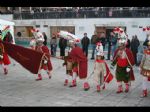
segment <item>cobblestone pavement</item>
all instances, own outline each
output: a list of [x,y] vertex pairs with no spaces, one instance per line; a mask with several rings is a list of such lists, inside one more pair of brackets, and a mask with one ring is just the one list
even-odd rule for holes
[[[89,80],[90,86],[91,87],[89,91],[84,91],[83,88],[83,84],[84,80],[77,79],[77,87],[72,88],[63,86],[65,75],[65,67],[62,66],[63,61],[55,58],[51,58],[52,64],[53,64],[52,79],[48,79],[48,76],[43,74],[43,80],[41,81],[35,81],[36,75],[29,72],[25,69],[19,64],[13,60],[12,59],[12,63],[9,67],[9,74],[4,76],[3,71],[1,66],[0,69],[0,106],[150,106],[150,95],[146,98],[140,98],[141,90],[141,79],[142,77],[140,75],[137,67],[134,67],[135,75],[136,80],[130,85],[132,85],[129,92],[130,93],[126,93],[116,94],[117,87],[115,77],[113,80],[110,84],[106,85],[106,89],[101,91],[100,93],[96,93],[96,87],[92,76]],[[94,60],[90,60],[90,54],[88,64],[88,76],[89,76],[93,69]],[[106,62],[110,65],[110,60]],[[111,70],[113,73],[115,72]]]

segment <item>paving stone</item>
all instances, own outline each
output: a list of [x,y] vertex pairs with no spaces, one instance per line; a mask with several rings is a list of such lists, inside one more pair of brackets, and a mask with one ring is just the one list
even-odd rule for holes
[[[106,90],[103,90],[99,93],[96,92],[96,86],[92,76],[90,77],[88,81],[90,85],[90,87],[89,91],[84,91],[83,86],[84,80],[77,79],[77,87],[71,88],[67,86],[68,87],[63,86],[65,75],[65,67],[62,67],[62,65],[63,61],[55,58],[51,58],[52,64],[53,64],[52,79],[48,79],[48,76],[45,74],[41,75],[43,76],[43,80],[41,81],[35,81],[36,75],[29,72],[25,69],[19,64],[13,60],[11,59],[16,65],[11,64],[9,67],[9,72],[8,76],[3,74],[3,70],[4,69],[0,68],[0,106],[64,106],[62,107],[69,106],[118,106],[150,106],[150,95],[146,98],[140,98],[140,95],[142,91],[141,87],[142,81],[142,76],[140,75],[137,67],[134,67],[135,75],[136,80],[132,82],[132,85],[130,89],[129,93],[126,93],[116,94],[117,87],[115,77],[113,80],[110,84],[106,84]],[[93,70],[94,60],[90,60],[90,56],[89,58],[88,65],[88,77]],[[111,61],[106,61],[109,66],[110,62]],[[113,73],[115,72],[111,70]]]

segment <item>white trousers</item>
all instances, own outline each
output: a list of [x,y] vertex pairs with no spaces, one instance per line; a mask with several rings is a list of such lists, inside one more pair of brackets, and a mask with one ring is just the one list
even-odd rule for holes
[[6,65],[2,64],[3,69],[7,69],[9,67]]
[[142,87],[143,90],[146,90],[147,88],[148,78],[144,76],[143,75]]
[[76,80],[77,74],[76,72],[73,72],[72,80]]

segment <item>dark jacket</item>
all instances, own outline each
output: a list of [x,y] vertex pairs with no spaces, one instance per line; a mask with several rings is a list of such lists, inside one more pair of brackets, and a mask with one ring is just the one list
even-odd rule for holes
[[48,36],[44,35],[44,41],[43,43],[46,47],[47,43],[47,37]]
[[108,46],[111,46],[112,44],[112,39],[115,37],[111,35],[112,36],[110,36],[107,38]]
[[57,45],[57,38],[56,37],[52,37],[50,41],[50,45]]
[[129,48],[130,50],[131,43],[129,38],[127,41],[126,49],[127,48]]
[[134,38],[131,42],[131,48],[132,52],[137,53],[138,52],[138,48],[140,44],[139,40],[135,39]]
[[3,41],[12,43],[13,42],[13,38],[10,32],[8,32],[4,38],[4,40]]
[[96,39],[96,43],[99,42],[101,42],[104,47],[106,42],[105,42],[106,40],[105,41],[105,37],[99,37]]
[[90,43],[90,41],[88,37],[83,37],[83,40],[82,38],[81,43],[83,47],[88,47]]
[[62,47],[62,49],[67,47],[67,40],[63,38],[60,38],[59,43],[59,48],[61,49]]
[[95,35],[93,35],[91,39],[91,44],[96,44],[96,42],[97,36]]

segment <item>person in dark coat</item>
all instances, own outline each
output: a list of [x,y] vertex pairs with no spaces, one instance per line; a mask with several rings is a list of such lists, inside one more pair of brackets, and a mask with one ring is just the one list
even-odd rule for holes
[[13,43],[13,38],[10,32],[8,32],[4,38],[3,41]]
[[60,55],[63,59],[65,55],[65,50],[67,46],[67,40],[61,37],[60,36],[59,45],[60,51]]
[[101,42],[103,46],[103,51],[105,48],[105,46],[106,42],[104,41],[106,41],[104,33],[101,33],[103,34],[96,36],[99,38],[96,39],[96,43],[99,42]]
[[111,48],[112,58],[114,55],[114,53],[117,48],[117,35],[115,33],[114,36],[111,41],[112,45],[111,43]]
[[45,32],[42,33],[44,37],[44,41],[43,43],[46,47],[47,43],[47,37]]
[[109,35],[107,42],[108,40],[108,51],[107,60],[110,60],[111,48],[112,42],[112,38],[114,38],[114,36],[113,32],[110,32],[110,37]]
[[128,39],[127,42],[126,48],[130,49],[131,45],[130,39]]
[[106,42],[105,34],[103,33],[102,33],[100,38],[100,42],[101,42],[103,46],[103,50],[105,50],[105,46]]
[[93,35],[92,35],[91,39],[92,51],[92,55],[91,60],[94,59],[95,59],[94,54],[95,54],[96,44],[97,35],[95,34]]
[[50,41],[51,53],[52,56],[56,56],[57,43],[57,38],[55,34],[54,33]]
[[131,45],[131,50],[133,54],[135,62],[136,66],[137,64],[137,58],[138,48],[140,44],[140,43],[136,35],[134,36],[132,36]]
[[87,58],[88,55],[88,47],[90,43],[90,41],[88,37],[87,38],[87,33],[84,33],[84,36],[82,40],[81,39],[82,49],[85,54]]

